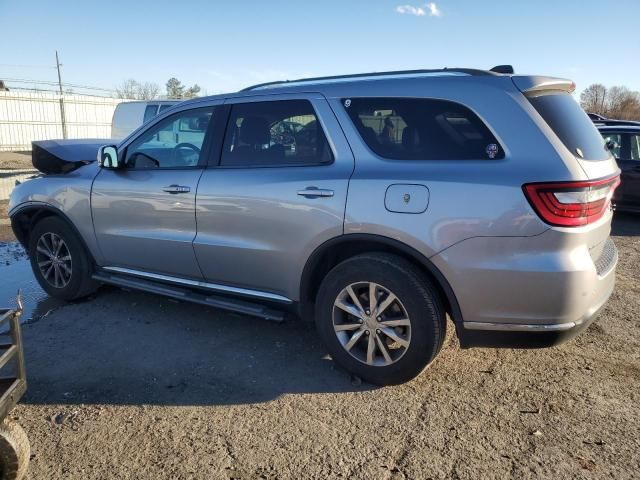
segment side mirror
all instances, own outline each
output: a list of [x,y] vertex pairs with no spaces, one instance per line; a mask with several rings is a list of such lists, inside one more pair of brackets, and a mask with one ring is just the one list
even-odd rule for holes
[[97,156],[97,160],[100,167],[108,169],[118,169],[122,166],[119,161],[117,149],[116,145],[107,145],[99,148]]

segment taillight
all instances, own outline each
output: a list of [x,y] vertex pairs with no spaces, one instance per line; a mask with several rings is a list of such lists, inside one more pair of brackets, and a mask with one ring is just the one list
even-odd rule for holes
[[596,221],[601,218],[609,207],[611,199],[616,188],[620,182],[620,177],[618,175],[603,179],[588,181],[542,183],[532,183],[523,185],[524,193],[536,212],[543,220],[551,225],[569,227],[586,225]]

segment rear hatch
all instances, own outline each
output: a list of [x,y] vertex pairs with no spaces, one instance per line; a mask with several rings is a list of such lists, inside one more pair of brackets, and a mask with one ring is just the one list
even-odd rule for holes
[[[610,220],[609,208],[611,197],[618,184],[619,170],[614,158],[608,150],[602,137],[590,119],[572,96],[575,86],[572,81],[545,77],[512,76],[514,82],[578,164],[585,175],[585,181],[559,182],[525,186],[525,193],[540,216],[550,224],[563,227],[585,227],[579,230],[585,234],[588,247],[596,265],[605,251],[609,250]],[[604,216],[607,220],[601,221]]]

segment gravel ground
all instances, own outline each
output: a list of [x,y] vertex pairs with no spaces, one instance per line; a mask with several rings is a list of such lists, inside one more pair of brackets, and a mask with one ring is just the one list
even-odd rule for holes
[[640,338],[638,313],[640,309],[640,217],[618,216],[613,237],[620,251],[617,288],[597,323],[573,341],[552,349],[527,351],[488,349],[461,350],[451,333],[439,358],[418,379],[399,387],[375,388],[354,380],[328,360],[311,327],[301,323],[275,324],[134,292],[105,288],[85,302],[66,305],[24,325],[29,387],[27,395],[12,414],[28,432],[32,444],[31,479],[341,478],[519,478],[637,478],[640,468]]

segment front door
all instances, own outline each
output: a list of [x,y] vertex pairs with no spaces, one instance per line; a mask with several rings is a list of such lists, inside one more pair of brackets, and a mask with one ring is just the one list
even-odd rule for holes
[[213,165],[203,173],[198,189],[196,211],[198,231],[194,246],[203,274],[207,282],[259,297],[296,300],[303,267],[312,252],[325,241],[342,234],[348,182],[354,166],[353,156],[334,115],[325,99],[319,95],[274,95],[228,100],[230,111],[220,159],[214,158]]
[[621,177],[622,181],[621,185],[624,205],[628,208],[636,209],[640,209],[640,134],[634,133],[630,133],[626,135],[627,139],[624,143],[625,147],[623,155],[619,162],[622,173]]
[[195,257],[192,242],[196,235],[195,198],[198,182],[206,164],[215,106],[182,111],[155,122],[128,144],[121,147],[118,152],[124,160],[124,168],[117,170],[102,170],[94,181],[91,200],[95,232],[106,266],[124,269],[199,279],[203,279]]

